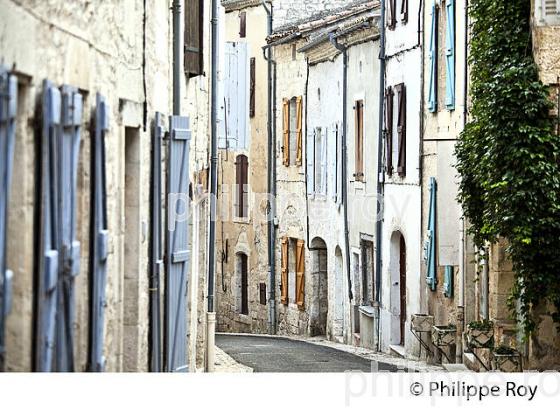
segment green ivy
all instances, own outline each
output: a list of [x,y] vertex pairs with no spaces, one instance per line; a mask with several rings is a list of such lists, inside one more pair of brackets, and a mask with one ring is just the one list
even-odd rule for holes
[[500,237],[507,238],[508,250],[516,277],[516,282],[509,299],[509,307],[522,326],[527,336],[535,331],[536,324],[532,314],[532,306],[556,306],[556,312],[551,312],[555,322],[560,324],[560,184],[560,140],[553,131],[553,121],[549,115],[551,104],[548,90],[539,79],[538,70],[533,58],[530,22],[531,0],[472,0],[470,5],[471,31],[469,62],[471,107],[469,121],[457,144],[457,168],[461,177],[459,196],[466,217],[471,223],[470,233],[479,247]]

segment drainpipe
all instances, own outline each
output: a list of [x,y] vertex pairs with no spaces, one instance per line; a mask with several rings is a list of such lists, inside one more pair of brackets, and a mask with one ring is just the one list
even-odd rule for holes
[[488,255],[489,255],[487,246],[480,250],[480,262],[482,266],[482,294],[481,313],[484,320],[489,320],[489,276]]
[[212,0],[211,7],[212,7],[211,28],[212,33],[211,58],[211,169],[210,204],[210,210],[208,256],[208,301],[207,312],[206,357],[206,372],[214,372],[215,351],[214,347],[216,316],[214,306],[215,255],[216,217],[218,157],[217,113],[218,107],[217,82],[218,46],[218,0]]
[[351,302],[353,300],[353,296],[351,283],[350,260],[349,230],[348,215],[348,203],[347,180],[347,96],[348,60],[347,47],[339,43],[333,33],[329,33],[329,40],[334,47],[342,53],[343,57],[343,122],[342,145],[342,156],[344,165],[342,168],[342,179],[343,181],[342,188],[344,219],[345,252],[346,258],[346,264],[348,284],[348,295]]
[[386,57],[385,53],[386,31],[385,24],[386,4],[386,0],[381,0],[380,25],[380,50],[379,57],[380,63],[379,86],[379,110],[378,133],[377,160],[378,179],[377,184],[377,204],[376,227],[376,246],[377,250],[375,263],[376,281],[375,287],[376,291],[375,303],[377,312],[377,343],[376,350],[381,351],[380,335],[380,329],[381,285],[382,259],[383,205],[384,181],[384,167],[383,158],[384,136],[384,108],[385,77]]
[[[276,63],[272,58],[272,47],[263,48],[263,53],[264,57],[267,62],[268,76],[268,122],[267,126],[268,138],[267,186],[269,205],[269,212],[267,216],[268,240],[268,258],[269,262],[268,271],[269,282],[268,319],[269,334],[276,334],[276,326],[275,277],[276,273],[275,266],[275,241],[276,195],[275,160],[276,156],[275,147],[275,113],[273,113],[273,105],[275,108],[275,103],[276,89],[275,85]],[[267,32],[269,36],[272,34],[273,23],[272,2],[268,7],[265,0],[260,1],[268,16],[267,26]],[[274,67],[274,81],[273,78],[273,65]]]
[[181,81],[181,71],[182,67],[181,62],[181,38],[180,34],[181,24],[181,0],[174,0],[172,7],[173,19],[173,115],[180,115]]

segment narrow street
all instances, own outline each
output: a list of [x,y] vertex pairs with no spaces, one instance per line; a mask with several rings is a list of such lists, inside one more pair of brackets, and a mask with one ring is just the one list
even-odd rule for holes
[[[256,372],[337,372],[354,371],[371,372],[372,360],[332,348],[302,341],[265,336],[245,335],[236,335],[216,334],[216,345],[238,362],[251,368]],[[378,362],[377,370],[393,372],[397,371],[397,367],[391,364]]]

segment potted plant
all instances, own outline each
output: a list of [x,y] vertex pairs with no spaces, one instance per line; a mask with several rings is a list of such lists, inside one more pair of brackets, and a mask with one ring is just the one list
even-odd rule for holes
[[505,345],[501,345],[492,351],[494,365],[496,370],[509,373],[513,372],[522,371],[522,362],[521,355],[516,349]]
[[411,326],[413,331],[418,332],[431,332],[434,322],[434,317],[430,315],[424,314],[413,314],[411,318]]
[[473,321],[467,325],[467,343],[470,349],[477,348],[494,348],[494,325],[492,321],[488,320],[484,320],[482,321]]
[[439,347],[443,347],[453,345],[456,343],[456,325],[442,325],[440,326],[433,326],[432,331],[432,340],[434,344]]

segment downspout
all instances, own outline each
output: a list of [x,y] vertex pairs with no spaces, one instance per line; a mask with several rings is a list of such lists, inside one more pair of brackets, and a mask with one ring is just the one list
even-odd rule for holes
[[382,263],[382,249],[383,215],[384,171],[383,155],[384,143],[384,127],[385,79],[386,57],[385,51],[386,33],[385,23],[386,5],[385,0],[381,0],[380,23],[380,50],[379,57],[380,63],[379,86],[379,110],[378,133],[377,160],[377,169],[378,173],[377,188],[377,204],[376,227],[376,254],[375,265],[376,279],[375,288],[376,292],[375,303],[377,319],[377,337],[376,350],[381,351],[380,334],[381,285]]
[[173,115],[180,115],[181,83],[181,71],[182,67],[181,62],[181,38],[180,34],[181,26],[181,0],[174,0],[172,8],[173,18]]
[[[275,260],[275,240],[276,198],[275,157],[276,159],[274,131],[275,115],[273,112],[273,104],[275,107],[275,80],[273,83],[273,65],[276,73],[276,63],[272,58],[272,47],[267,47],[263,49],[263,56],[267,62],[268,76],[268,119],[267,123],[268,139],[267,183],[269,210],[267,217],[268,241],[268,259],[269,263],[268,270],[269,283],[268,318],[268,326],[270,334],[276,334],[276,321],[275,282],[276,277]],[[272,3],[268,7],[265,0],[260,1],[268,16],[267,27],[267,32],[269,36],[272,34],[273,22]]]
[[212,33],[211,58],[211,164],[210,208],[208,255],[208,295],[207,318],[206,351],[206,372],[214,372],[214,353],[215,331],[216,316],[214,306],[215,255],[216,217],[217,190],[218,154],[217,116],[218,104],[218,94],[217,90],[218,82],[217,74],[218,54],[218,0],[212,0],[211,7],[212,7],[211,28]]
[[347,47],[339,43],[333,33],[329,33],[329,42],[338,50],[342,53],[343,59],[343,122],[342,145],[342,159],[343,157],[342,178],[343,182],[342,187],[344,221],[345,250],[348,287],[348,292],[349,300],[353,301],[353,296],[351,283],[350,260],[349,228],[348,213],[347,171],[347,100],[348,86],[347,82],[348,74],[348,58]]

